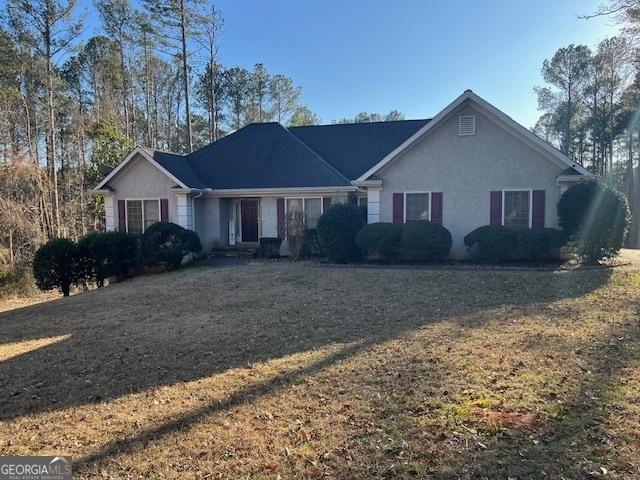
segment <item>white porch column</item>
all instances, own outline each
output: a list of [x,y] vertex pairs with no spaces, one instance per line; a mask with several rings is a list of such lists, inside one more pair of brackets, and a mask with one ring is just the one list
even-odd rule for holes
[[105,231],[111,231],[115,230],[115,226],[114,203],[114,195],[103,195],[104,202],[105,206]]
[[368,224],[380,222],[380,193],[381,187],[375,186],[368,186],[367,189],[367,222]]
[[183,228],[193,230],[192,199],[185,193],[176,193],[177,205],[177,210],[178,220],[177,224],[183,227]]

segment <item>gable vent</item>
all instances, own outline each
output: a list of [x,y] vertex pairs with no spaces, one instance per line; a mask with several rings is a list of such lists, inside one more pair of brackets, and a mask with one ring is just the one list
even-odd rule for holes
[[475,135],[475,115],[460,115],[459,118],[459,136],[466,136]]

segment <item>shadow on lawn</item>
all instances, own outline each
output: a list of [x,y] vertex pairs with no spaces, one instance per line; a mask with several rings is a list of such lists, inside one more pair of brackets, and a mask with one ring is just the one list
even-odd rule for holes
[[130,450],[203,418],[281,388],[287,383],[319,371],[362,350],[433,322],[465,316],[502,306],[533,308],[559,299],[581,297],[608,282],[610,270],[584,272],[452,272],[393,270],[362,270],[350,273],[342,269],[307,269],[296,266],[284,266],[213,270],[185,271],[139,279],[64,299],[0,314],[0,332],[3,344],[69,334],[69,339],[12,357],[0,363],[0,421],[53,409],[62,409],[111,399],[163,385],[205,377],[234,368],[332,344],[355,342],[329,358],[243,391],[221,404],[211,405],[122,442],[113,443],[81,463],[85,466],[104,460],[115,453]]
[[[553,338],[546,351],[567,351],[581,356],[585,361],[581,366],[584,374],[576,389],[563,404],[556,418],[543,418],[540,423],[498,424],[483,423],[478,416],[469,415],[466,419],[451,420],[448,430],[439,426],[430,431],[420,423],[420,417],[439,416],[442,412],[426,412],[404,406],[371,423],[385,426],[381,438],[393,436],[409,443],[401,456],[396,455],[402,449],[396,440],[395,455],[383,456],[359,463],[340,461],[333,463],[331,473],[336,478],[427,478],[478,480],[501,478],[529,479],[560,478],[585,480],[599,478],[640,479],[640,465],[637,461],[640,437],[631,438],[610,426],[613,416],[618,416],[621,422],[627,421],[617,399],[623,394],[618,390],[623,375],[640,364],[640,316],[614,325],[604,337],[594,338],[592,343],[586,345],[563,338]],[[389,372],[400,369],[409,382],[424,377],[424,364],[415,365],[399,359],[396,365],[384,365]],[[395,378],[390,381],[383,380],[377,387],[382,395],[399,388]],[[454,373],[449,371],[441,380],[444,387]],[[640,302],[634,301],[630,308],[640,313]],[[361,383],[364,379],[354,378],[353,383]],[[371,445],[374,458],[377,445]],[[529,412],[530,417],[535,418],[536,412]]]

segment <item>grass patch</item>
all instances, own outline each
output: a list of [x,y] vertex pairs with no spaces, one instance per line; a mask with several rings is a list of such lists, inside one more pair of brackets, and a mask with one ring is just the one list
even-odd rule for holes
[[606,478],[633,479],[640,477],[640,272],[632,269],[571,271],[454,271],[320,266],[274,262],[218,269],[201,267],[137,279],[0,314],[0,455],[72,454],[79,477],[266,478],[594,478],[607,474]]

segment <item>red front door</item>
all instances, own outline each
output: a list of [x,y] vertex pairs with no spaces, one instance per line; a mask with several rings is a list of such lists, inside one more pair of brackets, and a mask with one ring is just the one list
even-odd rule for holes
[[246,200],[241,200],[241,242],[258,242],[258,200],[252,199],[248,199]]

